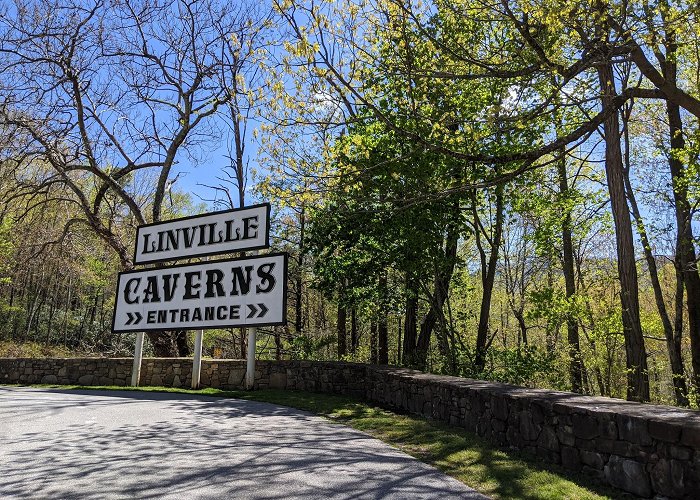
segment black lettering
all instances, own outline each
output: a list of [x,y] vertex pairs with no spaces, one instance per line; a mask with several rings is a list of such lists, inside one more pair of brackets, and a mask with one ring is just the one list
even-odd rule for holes
[[[177,250],[179,247],[179,238],[180,228],[175,230],[166,230],[167,236],[167,245],[173,249],[173,250]],[[166,250],[168,249],[170,248],[166,248]]]
[[[127,281],[124,290],[124,299],[127,304],[132,304],[139,303],[139,297],[131,298],[131,293],[135,293],[138,288],[139,284],[140,284],[141,278],[132,278]],[[134,289],[132,290],[131,282],[135,282]]]
[[217,320],[225,320],[226,318],[226,312],[227,306],[218,306],[216,310],[217,318]]
[[205,243],[206,232],[205,234],[206,224],[201,224],[203,225],[196,226],[199,228],[200,232],[199,237],[199,241],[198,246],[203,246],[207,243]]
[[245,266],[245,276],[244,276],[242,267],[232,267],[233,278],[232,282],[233,286],[232,291],[230,295],[244,295],[248,294],[250,289],[251,275],[251,271],[253,270],[253,266]]
[[144,295],[143,302],[146,303],[153,303],[161,301],[159,293],[157,278],[156,276],[148,276],[147,279],[147,285],[143,295]]
[[146,233],[145,235],[144,233],[143,244],[143,248],[142,253],[145,254],[149,253],[153,253],[155,249],[154,250],[155,243],[151,242],[151,249],[149,250],[148,245],[151,234],[150,233]]
[[202,320],[202,316],[201,309],[199,308],[195,308],[193,311],[192,320],[193,322]]
[[225,221],[225,242],[229,242],[236,241],[240,239],[240,229],[237,228],[235,238],[233,236],[233,226],[234,220],[233,219]]
[[195,299],[199,298],[200,293],[199,291],[193,292],[199,289],[202,285],[199,283],[195,283],[194,280],[195,276],[199,280],[201,277],[201,271],[195,271],[191,272],[185,272],[185,291],[183,297],[184,300]]
[[176,321],[176,317],[179,311],[178,309],[172,309],[168,311],[170,314],[170,322],[174,322]]
[[214,319],[214,307],[212,306],[208,306],[210,307],[205,307],[204,315],[205,319],[205,321],[209,321]]
[[189,309],[181,309],[180,312],[180,322],[188,322],[189,320]]
[[229,319],[240,319],[240,305],[231,305],[229,309]]
[[167,310],[158,310],[157,322],[160,323],[166,323],[167,321]]
[[149,311],[147,314],[147,322],[148,324],[152,324],[156,322],[156,311]]
[[[209,225],[208,223],[209,229],[209,239],[208,243],[209,245],[214,244],[221,243],[223,240],[222,230],[217,233],[216,232],[216,228],[217,224],[215,223],[210,223]],[[215,235],[218,235],[218,240],[215,240]]]
[[[220,270],[216,269],[206,270],[206,292],[204,296],[205,298],[220,297],[225,297],[225,292],[221,283],[221,282],[224,277],[224,273]],[[214,293],[214,288],[216,288],[216,293]]]
[[182,229],[185,248],[191,248],[193,244],[196,232],[198,226],[194,226],[190,228],[184,228]]
[[158,232],[158,248],[157,246],[158,252],[161,252],[165,250],[163,246],[164,240],[163,235],[164,237],[164,233],[162,232]]
[[[247,239],[256,238],[258,233],[257,232],[258,226],[257,222],[258,220],[258,216],[254,216],[252,217],[247,217],[242,219],[243,223],[243,239]],[[255,221],[257,223],[252,225],[251,221]],[[251,235],[250,230],[255,230]]]
[[257,271],[257,275],[261,280],[261,285],[267,285],[264,287],[260,285],[256,286],[256,293],[269,293],[275,287],[276,281],[275,277],[271,274],[275,266],[275,263],[269,263],[259,266]]
[[[173,299],[174,293],[177,287],[177,282],[180,274],[167,274],[163,275],[163,279],[164,301],[168,302]],[[173,279],[171,284],[171,278]]]

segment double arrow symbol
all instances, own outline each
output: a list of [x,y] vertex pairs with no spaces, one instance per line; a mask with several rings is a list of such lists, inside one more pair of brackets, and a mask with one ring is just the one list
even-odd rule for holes
[[133,313],[127,312],[127,320],[124,325],[136,325],[140,322],[143,317],[141,313],[137,312]]
[[[253,304],[248,304],[249,312],[246,319],[257,318],[261,318],[265,316],[269,309],[262,303],[258,303],[257,307]],[[259,309],[260,313],[256,316]]]

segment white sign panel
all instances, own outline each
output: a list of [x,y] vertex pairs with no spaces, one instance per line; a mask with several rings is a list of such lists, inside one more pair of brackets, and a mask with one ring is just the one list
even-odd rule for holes
[[119,277],[113,324],[113,332],[185,329],[205,329],[235,327],[280,325],[286,322],[287,254],[270,254],[262,256],[223,260],[120,273]]
[[210,213],[140,226],[137,229],[134,264],[140,264],[158,262],[246,250],[262,249],[269,247],[270,204],[262,204],[243,208]]

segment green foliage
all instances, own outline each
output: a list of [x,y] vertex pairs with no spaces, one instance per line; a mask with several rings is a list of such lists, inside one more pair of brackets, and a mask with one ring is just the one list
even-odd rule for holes
[[302,334],[294,337],[290,344],[290,354],[292,359],[313,360],[323,359],[322,351],[326,348],[334,343],[335,339],[334,335],[329,335],[318,337],[314,337]]
[[486,375],[486,379],[520,385],[528,385],[535,381],[552,376],[554,372],[555,353],[530,345],[503,349],[492,348],[489,353],[491,369]]
[[0,218],[0,285],[5,284],[9,284],[11,281],[11,276],[12,260],[15,244],[12,237],[12,227],[10,217],[6,218]]
[[546,330],[550,334],[557,330],[566,322],[568,318],[572,318],[579,322],[583,317],[585,313],[585,304],[580,296],[576,295],[567,298],[564,292],[561,288],[548,287],[542,287],[531,292],[529,296],[530,308],[527,314],[527,318],[533,321],[544,320],[546,325]]
[[493,347],[488,351],[486,368],[481,372],[473,372],[471,360],[475,357],[470,348],[461,353],[462,361],[460,375],[469,378],[483,379],[524,386],[535,386],[543,382],[557,379],[559,372],[557,365],[557,353],[542,347],[531,345],[519,345],[505,348]]

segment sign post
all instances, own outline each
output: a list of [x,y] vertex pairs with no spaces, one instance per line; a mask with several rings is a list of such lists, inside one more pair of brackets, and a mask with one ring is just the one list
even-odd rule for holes
[[[203,341],[204,330],[199,330],[195,332],[195,337],[193,359],[193,365],[191,381],[191,389],[198,389],[200,384],[201,378],[202,345]],[[205,261],[208,260],[205,256]]]
[[255,371],[256,336],[257,332],[257,327],[247,328],[248,338],[248,342],[246,370],[246,379],[245,384],[246,390],[253,390],[254,387]]
[[194,354],[192,375],[191,386],[192,389],[198,389],[200,384],[201,376],[201,367],[202,347],[202,343],[204,330],[198,330],[195,334]]
[[[254,390],[255,368],[256,361],[255,357],[256,353],[257,331],[257,327],[251,327],[246,330],[248,343],[247,348],[246,367],[245,386],[246,390]],[[254,255],[258,254],[254,251]]]
[[139,383],[141,369],[142,359],[143,346],[144,342],[144,331],[139,331],[136,338],[134,358],[132,370],[131,386],[138,387]]
[[[239,327],[247,329],[249,339],[246,379],[246,388],[252,389],[254,384],[256,335],[258,326],[284,325],[286,321],[287,273],[288,258],[285,253],[263,255],[129,271],[119,273],[112,332],[137,332],[132,379],[132,386],[138,386],[140,376],[144,331],[189,329],[196,330],[192,378],[192,388],[198,388],[201,381],[201,365],[203,330],[209,329]],[[239,209],[216,212],[151,224],[137,227],[134,264],[148,264],[249,250],[269,248],[270,204],[263,204]]]

